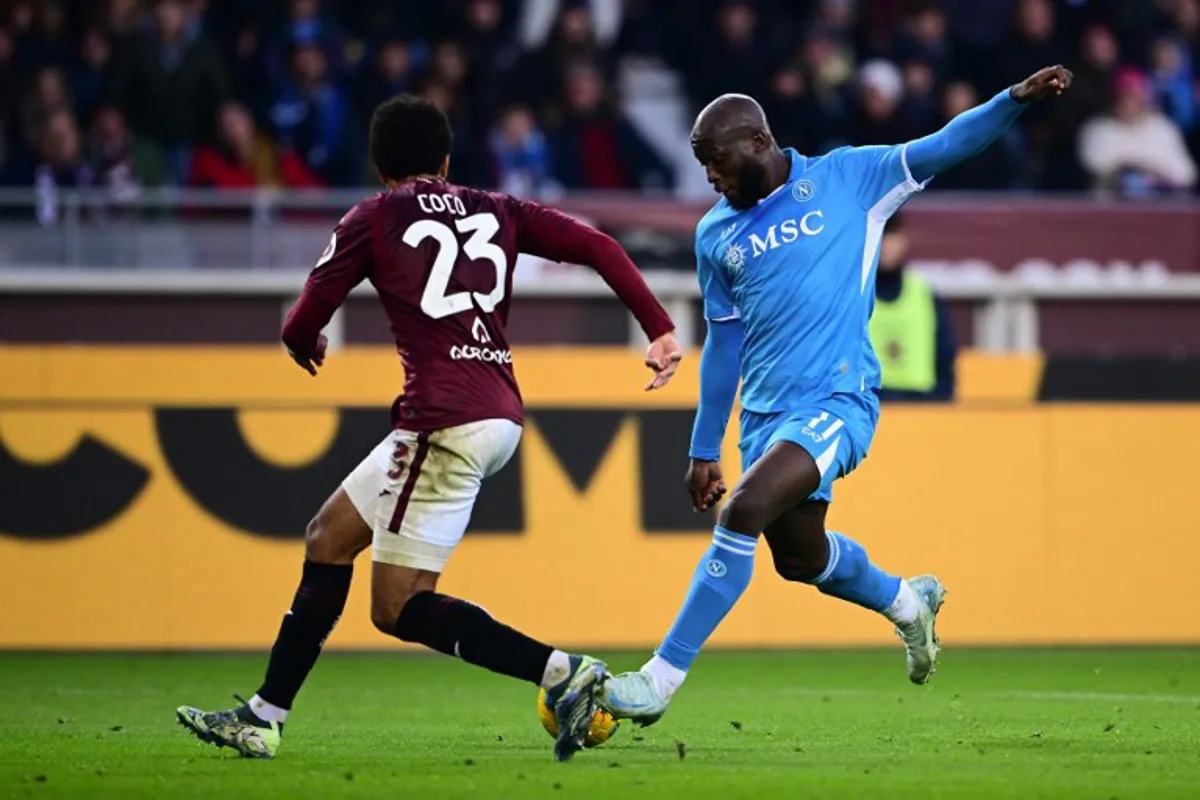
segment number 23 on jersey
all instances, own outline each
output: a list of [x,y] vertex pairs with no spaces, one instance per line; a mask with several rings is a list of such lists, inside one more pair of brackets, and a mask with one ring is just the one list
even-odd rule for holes
[[[403,243],[415,248],[431,237],[439,246],[420,303],[421,311],[435,320],[473,309],[473,301],[484,313],[491,313],[503,301],[506,291],[508,260],[505,253],[493,240],[499,229],[499,223],[494,213],[480,213],[454,220],[454,229],[444,222],[430,219],[419,220],[408,227],[402,238]],[[461,250],[468,259],[490,261],[495,269],[495,287],[487,294],[463,291],[448,294],[449,283]],[[467,240],[460,247],[460,239],[464,234]]]

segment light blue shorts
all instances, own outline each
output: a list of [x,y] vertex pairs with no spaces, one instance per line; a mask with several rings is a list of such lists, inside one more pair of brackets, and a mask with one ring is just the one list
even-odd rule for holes
[[879,415],[879,398],[873,390],[868,392],[835,394],[825,400],[790,411],[764,414],[745,410],[741,413],[740,447],[743,473],[748,470],[778,441],[792,442],[806,449],[816,462],[821,475],[821,485],[807,500],[831,502],[833,482],[853,471],[866,456],[874,434]]

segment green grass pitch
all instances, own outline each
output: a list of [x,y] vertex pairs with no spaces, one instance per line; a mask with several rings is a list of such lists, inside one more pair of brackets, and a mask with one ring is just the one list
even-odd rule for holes
[[[830,652],[706,652],[667,717],[644,731],[625,725],[610,743],[557,765],[534,713],[535,690],[446,658],[405,654],[326,654],[302,695],[276,761],[252,762],[195,741],[174,724],[173,710],[179,703],[225,708],[231,691],[252,692],[261,673],[262,655],[0,655],[0,797],[226,798],[379,797],[446,798],[717,798],[1173,798],[1200,797],[1200,650],[950,650],[930,687],[910,687],[904,678],[902,649],[882,651]],[[645,654],[609,654],[613,669],[635,668]]]

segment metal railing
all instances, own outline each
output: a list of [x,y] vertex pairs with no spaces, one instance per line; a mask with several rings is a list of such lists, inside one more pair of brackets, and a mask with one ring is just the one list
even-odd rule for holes
[[[105,191],[66,192],[49,200],[24,189],[0,189],[0,293],[180,294],[214,295],[245,294],[277,296],[285,307],[294,300],[311,265],[326,246],[332,226],[348,208],[373,191],[155,190],[118,200]],[[995,352],[1036,350],[1038,344],[1038,303],[1049,300],[1125,301],[1200,300],[1200,275],[1159,272],[1082,279],[1067,273],[1032,274],[964,270],[917,262],[913,265],[927,274],[938,293],[946,299],[974,304],[974,340],[979,348]],[[623,241],[642,265],[655,259],[675,269],[647,270],[647,279],[685,334],[693,330],[700,295],[691,267],[689,220],[703,209],[639,196],[593,196],[568,198],[565,208],[585,218],[607,214],[622,226]],[[546,263],[523,257],[513,269],[517,297],[608,297],[611,291],[598,277],[583,269],[546,269]],[[53,202],[57,211],[48,225],[38,221],[37,202]],[[983,204],[1021,205],[1031,198],[975,199]],[[631,325],[631,342],[641,342],[641,332]],[[1196,206],[1172,204],[1174,210],[1195,212]],[[1077,207],[1089,201],[1067,201]]]

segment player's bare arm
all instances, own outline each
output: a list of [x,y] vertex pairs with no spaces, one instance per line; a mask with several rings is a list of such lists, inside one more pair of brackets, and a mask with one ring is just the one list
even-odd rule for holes
[[1013,99],[1019,102],[1034,102],[1050,97],[1060,96],[1069,89],[1073,81],[1073,72],[1061,65],[1056,65],[1041,69],[1023,81],[1011,87],[1010,92]]

